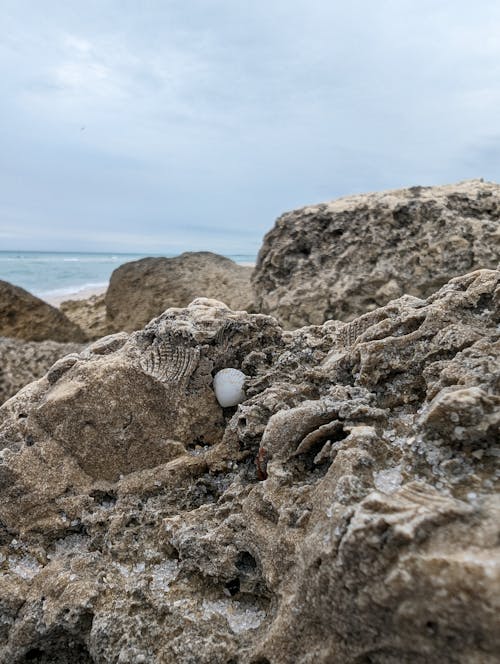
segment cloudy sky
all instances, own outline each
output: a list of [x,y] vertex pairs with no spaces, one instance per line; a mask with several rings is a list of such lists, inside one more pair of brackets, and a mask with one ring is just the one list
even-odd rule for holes
[[0,0],[0,249],[136,251],[156,253],[206,249],[227,253],[254,253],[276,217],[285,210],[347,194],[409,185],[445,183],[472,177],[500,180],[500,9],[498,0],[359,0],[127,0]]

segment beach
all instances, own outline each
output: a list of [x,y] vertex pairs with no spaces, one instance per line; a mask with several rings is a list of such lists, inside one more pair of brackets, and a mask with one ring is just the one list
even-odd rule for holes
[[108,284],[104,284],[106,285],[85,287],[70,293],[47,295],[41,298],[42,299],[49,304],[56,307],[60,306],[62,302],[73,300],[86,300],[93,296],[103,295],[107,291]]

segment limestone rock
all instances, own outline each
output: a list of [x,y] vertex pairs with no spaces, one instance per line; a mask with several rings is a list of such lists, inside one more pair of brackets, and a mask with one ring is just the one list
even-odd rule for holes
[[28,342],[0,337],[0,404],[18,392],[22,387],[43,376],[54,363],[61,357],[81,350],[82,346],[78,344],[65,344],[51,341],[33,342]]
[[89,299],[73,300],[69,300],[62,302],[59,308],[65,314],[67,318],[80,327],[85,335],[87,340],[94,340],[108,335],[113,332],[107,319],[107,315],[105,301],[105,294],[100,295],[92,295]]
[[[427,299],[405,296],[348,323],[333,321],[285,333],[271,317],[234,312],[214,300],[199,299],[185,309],[170,309],[139,332],[115,334],[57,362],[46,376],[23,390],[0,408],[0,662],[112,662],[237,664],[494,663],[500,648],[500,500],[499,496],[500,272],[481,270],[453,280]],[[223,367],[237,367],[246,374],[246,400],[235,408],[221,409],[212,390],[212,376]]]
[[82,342],[86,339],[81,329],[67,318],[62,312],[23,289],[4,281],[0,281],[0,336],[15,338],[30,341],[36,341],[51,340],[61,342]]
[[434,187],[421,187],[346,197],[333,201],[296,210],[282,215],[264,239],[253,277],[257,309],[276,316],[285,327],[292,328],[310,324],[319,324],[329,319],[350,320],[404,294],[427,297],[451,278],[479,268],[496,268],[500,261],[500,185],[479,180],[472,180],[453,185]]
[[173,258],[146,258],[121,265],[113,272],[105,298],[108,320],[114,330],[134,331],[142,327],[169,307],[185,307],[198,296],[219,299],[234,310],[248,310],[254,301],[250,281],[252,268],[238,265],[228,258],[209,252],[188,252]]

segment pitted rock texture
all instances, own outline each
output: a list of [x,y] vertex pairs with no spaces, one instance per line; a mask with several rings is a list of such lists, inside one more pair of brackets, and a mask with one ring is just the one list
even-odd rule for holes
[[253,268],[242,266],[225,257],[209,252],[187,252],[173,258],[151,257],[123,264],[113,272],[105,298],[108,322],[114,331],[131,331],[139,329],[169,307],[185,307],[197,297],[216,298],[235,310],[250,310],[253,303],[253,293],[250,281]]
[[105,294],[100,295],[92,295],[89,299],[71,300],[67,300],[61,303],[59,307],[66,317],[81,328],[87,340],[94,340],[106,336],[114,331],[111,327],[107,319],[107,315],[105,303]]
[[29,341],[36,341],[51,340],[61,342],[83,342],[85,337],[81,329],[66,317],[62,312],[23,289],[4,281],[0,281],[0,336],[21,339]]
[[478,268],[497,268],[500,260],[500,184],[473,180],[452,185],[435,187],[421,187],[346,197],[326,203],[310,206],[283,214],[264,238],[253,277],[257,310],[277,317],[281,324],[290,329],[311,324],[320,324],[329,319],[348,321],[405,294],[426,298],[450,279]]
[[23,387],[35,380],[42,377],[55,362],[62,357],[74,352],[79,352],[83,346],[79,344],[67,344],[50,341],[36,342],[24,342],[19,340],[0,337],[0,404],[15,394]]
[[[256,664],[435,663],[494,664],[500,648],[499,610],[500,584],[499,410],[500,406],[500,272],[483,270],[452,280],[427,300],[405,296],[348,324],[334,321],[285,333],[271,317],[231,311],[220,303],[202,298],[185,309],[170,309],[139,332],[104,338],[78,355],[62,359],[40,380],[27,387],[0,409],[0,565],[0,663],[42,662]],[[220,409],[211,388],[212,375],[224,366],[239,368],[246,374],[246,401],[233,409]]]

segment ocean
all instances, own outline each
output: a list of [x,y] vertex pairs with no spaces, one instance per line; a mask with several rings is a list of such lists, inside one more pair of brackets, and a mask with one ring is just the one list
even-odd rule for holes
[[[73,294],[83,290],[99,289],[106,286],[114,269],[126,262],[137,260],[153,254],[90,253],[64,252],[0,251],[0,279],[21,287],[43,299]],[[255,263],[256,255],[227,255],[237,263]],[[171,258],[173,254],[160,254]]]

